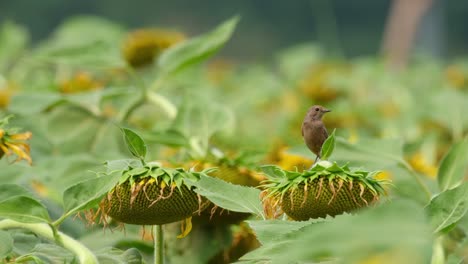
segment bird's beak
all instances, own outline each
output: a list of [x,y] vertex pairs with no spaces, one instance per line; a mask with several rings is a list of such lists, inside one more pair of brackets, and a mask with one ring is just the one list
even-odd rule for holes
[[325,113],[330,112],[332,111],[328,109],[326,109],[321,110]]

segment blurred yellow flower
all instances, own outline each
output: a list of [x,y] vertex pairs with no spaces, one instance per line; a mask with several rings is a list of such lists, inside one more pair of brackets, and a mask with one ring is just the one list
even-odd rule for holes
[[25,141],[30,139],[32,135],[32,132],[18,133],[16,134],[10,133],[2,128],[0,128],[0,157],[2,157],[5,153],[8,157],[14,154],[18,157],[15,162],[25,159],[30,165],[32,162],[30,155],[30,146]]
[[455,65],[452,65],[447,68],[445,72],[445,76],[447,80],[450,85],[456,88],[462,88],[465,86],[466,82],[465,74],[464,73],[460,67]]
[[78,72],[70,79],[64,81],[60,84],[59,88],[62,93],[66,93],[66,94],[82,92],[90,91],[102,88],[103,84],[93,78],[89,73],[85,72]]
[[124,42],[122,50],[123,55],[128,64],[136,68],[146,66],[154,62],[154,58],[158,56],[160,52],[184,40],[185,40],[185,35],[179,32],[163,29],[156,29],[141,29],[130,32]]
[[415,171],[419,172],[430,177],[431,178],[435,178],[437,175],[438,170],[436,166],[428,161],[421,152],[416,152],[416,153],[410,156],[408,160],[409,163]]
[[313,165],[314,161],[311,159],[301,155],[293,154],[288,152],[286,147],[283,147],[278,149],[277,156],[277,161],[274,163],[280,167],[285,170],[296,170],[301,171],[305,170],[309,168]]
[[336,67],[332,65],[324,65],[326,64],[314,67],[304,79],[300,81],[298,85],[301,92],[310,99],[317,103],[323,104],[331,101],[337,98],[338,94],[337,90],[328,83],[328,79],[330,75],[330,73],[336,70]]
[[392,175],[391,172],[387,171],[383,171],[381,172],[374,177],[375,179],[380,180],[390,180],[392,179]]

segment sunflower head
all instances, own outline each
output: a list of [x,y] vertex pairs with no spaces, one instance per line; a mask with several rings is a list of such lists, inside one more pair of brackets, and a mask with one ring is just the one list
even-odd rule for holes
[[[118,170],[113,170],[112,173],[121,173],[121,180],[112,188],[102,200],[100,204],[101,219],[105,221],[106,216],[123,223],[141,225],[160,225],[180,221],[186,219],[190,219],[192,215],[202,210],[207,204],[204,199],[194,192],[191,182],[197,181],[203,172],[191,172],[181,169],[164,168],[156,163],[143,164],[139,161],[133,160]],[[108,164],[108,167],[116,167]]]
[[153,63],[154,59],[164,50],[184,40],[186,36],[180,32],[163,29],[153,28],[155,29],[140,29],[129,33],[123,44],[122,51],[124,57],[128,64],[135,68],[143,67]]
[[333,216],[368,206],[379,199],[380,195],[385,192],[381,185],[382,181],[375,180],[373,177],[380,172],[355,171],[351,170],[347,165],[342,166],[326,161],[321,161],[308,170],[301,172],[284,170],[276,166],[264,166],[264,171],[268,178],[263,184],[263,198],[265,213],[271,217],[276,217],[284,213],[294,220],[303,221],[313,218],[324,218],[328,215]]
[[0,158],[6,155],[6,157],[16,155],[17,157],[15,162],[22,160],[26,160],[30,165],[32,162],[30,155],[30,147],[27,142],[32,136],[31,132],[18,133],[16,129],[9,128],[7,127],[10,117],[7,117],[0,120]]

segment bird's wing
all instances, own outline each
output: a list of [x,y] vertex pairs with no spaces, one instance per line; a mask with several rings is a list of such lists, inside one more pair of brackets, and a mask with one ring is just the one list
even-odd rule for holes
[[325,140],[326,139],[328,138],[328,134],[327,130],[325,126],[322,126],[322,131],[321,131],[324,136]]

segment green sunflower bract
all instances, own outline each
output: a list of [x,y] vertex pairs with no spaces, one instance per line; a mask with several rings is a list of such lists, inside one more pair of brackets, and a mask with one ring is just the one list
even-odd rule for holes
[[279,205],[283,212],[287,214],[292,219],[301,221],[313,218],[325,217],[328,215],[333,216],[367,206],[379,199],[380,195],[385,192],[381,185],[385,181],[379,181],[373,178],[380,171],[369,172],[362,170],[351,170],[347,164],[341,167],[335,162],[321,161],[309,170],[301,172],[290,171],[286,171],[276,166],[263,166],[262,168],[268,179],[263,182],[264,194],[264,202],[265,206],[274,208]]
[[194,172],[181,169],[163,168],[156,164],[150,163],[144,165],[136,163],[117,172],[122,174],[121,180],[102,200],[100,206],[105,215],[109,216],[118,221],[129,224],[148,225],[160,225],[178,221],[185,219],[200,211],[206,205],[205,200],[194,192],[190,183],[199,180],[200,176],[203,172]]

